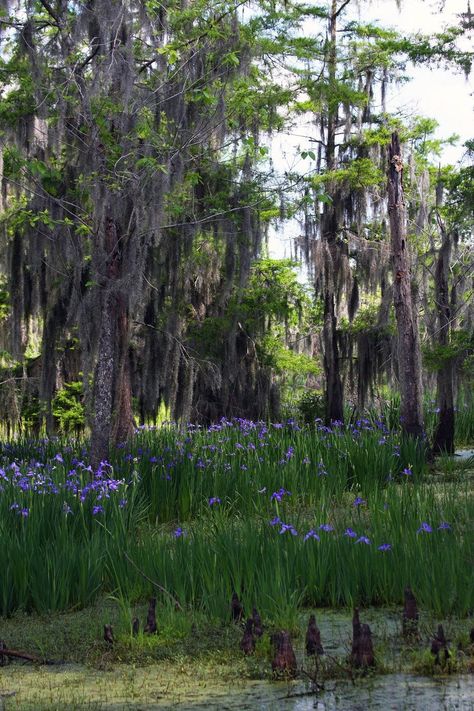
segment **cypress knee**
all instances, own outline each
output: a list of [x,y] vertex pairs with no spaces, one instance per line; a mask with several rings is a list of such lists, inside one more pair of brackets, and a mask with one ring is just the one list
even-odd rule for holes
[[253,628],[253,632],[256,637],[260,638],[263,634],[263,628],[261,618],[256,608],[254,607],[252,612]]
[[322,646],[321,641],[320,631],[316,624],[315,615],[312,614],[309,619],[306,635],[306,651],[309,656],[315,655],[316,654],[320,655],[324,654],[324,650]]
[[276,644],[276,651],[272,663],[272,669],[275,674],[282,673],[289,677],[293,677],[296,675],[297,667],[296,657],[292,646],[289,632],[283,631],[274,636]]
[[353,618],[353,637],[351,653],[351,664],[357,668],[365,668],[375,666],[375,661],[371,632],[369,625],[360,623],[359,612],[358,608],[355,608]]
[[143,631],[147,634],[153,634],[157,633],[156,612],[156,597],[150,598],[147,616],[147,620],[146,624]]
[[403,616],[402,620],[403,624],[402,628],[404,637],[418,637],[418,625],[419,615],[417,607],[416,599],[410,587],[406,587],[404,591],[404,603]]
[[113,629],[111,624],[105,624],[104,627],[104,632],[103,637],[105,641],[106,642],[111,645],[114,643]]
[[234,590],[232,594],[231,605],[231,615],[232,621],[236,623],[241,621],[243,616],[243,607],[236,592]]
[[245,655],[252,655],[255,651],[255,640],[252,629],[253,627],[253,620],[254,619],[250,618],[246,621],[244,633],[242,639],[240,643],[240,647]]
[[447,661],[450,655],[450,654],[446,638],[444,632],[443,626],[440,624],[438,627],[437,633],[432,640],[431,648],[431,652],[435,657],[435,663],[440,664]]

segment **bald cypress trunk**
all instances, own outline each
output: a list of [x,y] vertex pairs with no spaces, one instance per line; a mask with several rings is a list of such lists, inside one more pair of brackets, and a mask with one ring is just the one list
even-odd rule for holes
[[411,283],[411,268],[406,229],[406,215],[402,182],[403,168],[399,138],[397,133],[393,133],[389,150],[388,205],[390,225],[392,258],[393,262],[394,302],[398,335],[398,353],[401,406],[401,421],[403,432],[420,439],[424,432],[422,405],[421,359],[416,313],[413,302]]
[[[325,383],[326,417],[328,422],[335,420],[343,421],[344,416],[343,407],[343,392],[340,362],[339,345],[337,335],[336,290],[339,263],[338,254],[339,247],[338,242],[338,202],[340,198],[334,181],[329,181],[327,191],[331,196],[332,200],[325,203],[321,227],[321,238],[326,241],[327,249],[325,254],[324,277],[324,305],[323,336]],[[336,167],[336,133],[338,117],[338,105],[333,100],[328,106],[326,153],[326,171],[334,171]],[[337,32],[337,1],[333,0],[329,22],[329,30],[330,40],[328,56],[328,85],[336,85],[337,56],[336,52]]]
[[[453,376],[454,367],[452,358],[445,354],[437,372],[437,396],[439,413],[437,426],[434,434],[433,453],[445,452],[450,454],[454,453],[454,428],[455,424],[454,411]],[[450,341],[451,313],[449,291],[449,270],[451,255],[451,238],[440,219],[439,221],[442,238],[442,244],[440,248],[436,265],[435,282],[435,300],[438,316],[438,344],[442,349],[446,349]]]
[[128,310],[125,295],[119,292],[116,297],[118,346],[119,350],[115,387],[115,396],[113,406],[113,417],[112,442],[117,443],[125,441],[133,434],[134,424],[132,402],[131,370],[129,348],[130,339]]
[[101,461],[108,459],[110,442],[112,430],[112,411],[118,350],[116,344],[119,329],[120,313],[120,303],[117,291],[117,281],[119,277],[120,269],[119,237],[115,221],[108,215],[103,226],[103,239],[104,247],[103,251],[98,248],[99,277],[104,282],[100,290],[101,300],[101,312],[98,350],[94,381],[92,425],[91,430],[91,452],[90,457],[93,470],[97,469]]

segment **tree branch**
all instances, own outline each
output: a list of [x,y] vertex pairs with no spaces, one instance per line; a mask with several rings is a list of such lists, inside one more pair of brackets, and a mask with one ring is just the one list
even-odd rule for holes
[[342,12],[345,8],[351,1],[352,0],[346,0],[343,3],[335,13],[332,17],[332,20],[336,19]]
[[43,7],[54,20],[58,28],[60,28],[60,20],[58,15],[54,10],[48,0],[40,0],[40,2]]

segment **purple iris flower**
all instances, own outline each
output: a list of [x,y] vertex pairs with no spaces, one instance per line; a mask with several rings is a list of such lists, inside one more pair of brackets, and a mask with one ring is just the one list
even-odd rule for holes
[[211,497],[209,500],[209,506],[213,506],[221,503],[221,499],[218,497]]
[[288,531],[294,536],[296,536],[297,532],[295,528],[290,524],[286,524],[282,523],[281,525],[280,534],[283,534]]
[[371,543],[369,538],[365,536],[361,536],[356,542],[357,544],[359,543],[363,543],[367,545],[370,545]]
[[358,497],[354,500],[353,505],[354,507],[358,507],[366,504],[366,502],[363,498],[359,497]]
[[442,522],[438,527],[438,530],[451,530],[451,526],[450,524],[446,522]]
[[174,532],[173,534],[175,538],[178,538],[184,535],[184,532],[182,528],[181,527],[177,527]]
[[104,510],[103,506],[99,505],[93,506],[92,513],[94,516],[100,514],[104,512]]
[[272,501],[274,500],[280,502],[285,495],[291,496],[291,492],[290,492],[283,488],[281,488],[277,491],[273,492],[274,493],[270,497]]
[[273,526],[278,525],[282,523],[280,517],[276,516],[270,521],[270,525]]
[[312,528],[304,537],[304,541],[306,541],[311,538],[316,539],[314,540],[320,541],[320,537]]
[[390,550],[392,549],[392,545],[388,543],[384,543],[386,544],[380,544],[382,545],[378,546],[378,550],[385,552]]
[[334,528],[332,525],[328,524],[321,524],[319,527],[320,530],[322,530],[326,532],[330,532],[334,530]]
[[403,468],[402,474],[406,476],[412,476],[413,474],[412,469],[408,467],[404,469]]
[[345,530],[344,535],[350,538],[355,538],[357,537],[357,533],[351,528],[350,527]]
[[421,526],[420,527],[417,531],[417,534],[424,533],[432,533],[432,527],[426,522],[422,522]]

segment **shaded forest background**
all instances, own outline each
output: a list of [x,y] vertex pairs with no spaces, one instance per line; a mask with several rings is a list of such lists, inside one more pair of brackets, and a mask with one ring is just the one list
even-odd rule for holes
[[[413,381],[419,384],[418,403],[406,410],[414,419],[412,434],[423,432],[422,390],[439,416],[434,448],[452,450],[456,407],[472,406],[474,335],[472,231],[474,212],[474,141],[467,142],[461,167],[439,165],[442,141],[434,138],[436,118],[415,116],[408,122],[386,111],[387,94],[414,62],[469,73],[472,55],[461,48],[474,26],[469,6],[456,25],[437,35],[405,37],[395,31],[352,19],[352,3],[252,2],[194,0],[83,2],[0,2],[0,83],[1,357],[0,408],[7,435],[91,432],[93,461],[106,458],[109,444],[125,441],[137,426],[168,417],[182,422],[209,423],[222,416],[261,419],[295,416],[341,421],[401,394],[414,392],[407,379],[397,300],[409,296],[413,303],[412,352],[419,355]],[[297,152],[304,171],[279,173],[272,162],[272,135],[298,128],[303,120],[313,128]],[[301,225],[293,250],[309,271],[309,286],[302,283],[296,262],[268,258],[268,229],[284,230],[291,218]],[[403,181],[404,201],[390,198],[386,177],[395,164]],[[403,235],[404,268],[394,262],[394,204]],[[402,143],[399,165],[387,151],[394,132]],[[403,297],[396,294],[399,281],[408,285]]]

